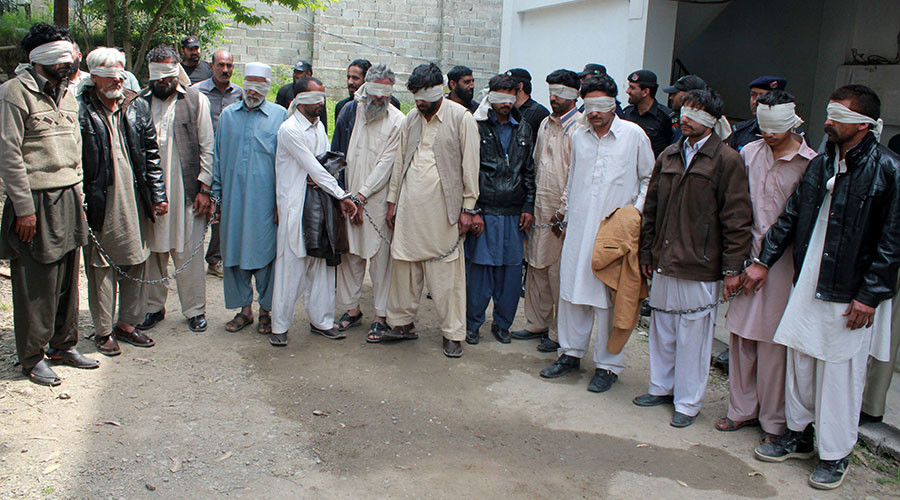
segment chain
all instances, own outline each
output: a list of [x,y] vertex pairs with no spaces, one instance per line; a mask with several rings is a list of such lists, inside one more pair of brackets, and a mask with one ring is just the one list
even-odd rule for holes
[[[391,241],[380,229],[371,216],[365,208],[367,202],[362,200],[356,195],[351,195],[350,198],[357,206],[359,210],[362,210],[367,220],[377,234],[386,244],[390,245]],[[453,247],[448,251],[438,256],[426,260],[425,262],[436,262],[442,260],[453,253],[459,246],[465,235],[460,235]]]
[[704,306],[693,308],[678,310],[674,310],[658,308],[651,305],[648,307],[653,311],[665,314],[691,314],[705,311],[714,308],[731,300],[743,292],[743,285],[740,285],[736,291],[731,294],[712,303]]
[[[177,267],[173,273],[158,279],[151,280],[147,280],[133,276],[127,273],[118,265],[113,261],[108,253],[99,242],[98,238],[88,224],[88,232],[90,237],[100,254],[118,274],[129,280],[142,284],[149,285],[163,284],[173,279],[185,269],[189,265],[196,255],[204,246],[205,238],[208,231],[211,226],[215,221],[215,217],[211,217],[204,228],[198,245],[194,248],[189,257],[182,265]],[[219,204],[219,200],[215,198],[210,197],[217,207]]]

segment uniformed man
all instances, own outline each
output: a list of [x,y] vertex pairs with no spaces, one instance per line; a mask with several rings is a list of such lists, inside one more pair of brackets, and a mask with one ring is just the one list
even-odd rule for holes
[[672,143],[679,142],[681,138],[680,120],[678,119],[684,98],[690,90],[703,90],[707,88],[707,85],[703,79],[695,75],[686,75],[681,77],[671,86],[663,88],[663,92],[669,95],[668,100],[668,104],[672,111],[674,120],[672,126],[673,130]]
[[739,151],[743,146],[759,139],[761,134],[758,122],[756,118],[757,99],[771,90],[785,90],[787,84],[787,80],[783,78],[775,76],[761,76],[749,83],[750,93],[750,108],[753,118],[739,123],[735,126],[728,145]]
[[658,86],[656,74],[651,71],[642,69],[632,72],[628,77],[628,86],[626,90],[629,104],[623,111],[623,118],[639,125],[650,139],[654,156],[658,156],[672,141],[673,133],[673,112],[655,99]]

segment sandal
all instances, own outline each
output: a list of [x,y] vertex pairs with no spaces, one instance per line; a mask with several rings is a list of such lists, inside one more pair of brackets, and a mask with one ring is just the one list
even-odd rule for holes
[[414,340],[418,338],[414,324],[410,323],[411,324],[398,326],[384,331],[380,337],[384,340]]
[[463,354],[463,349],[460,341],[453,341],[443,337],[442,346],[444,355],[450,358],[460,358]]
[[257,329],[258,333],[262,334],[267,335],[272,333],[272,323],[271,312],[261,309],[259,313],[258,321],[259,321]]
[[389,330],[387,326],[383,323],[378,322],[374,322],[370,325],[370,329],[367,333],[366,341],[369,343],[378,343],[382,342],[382,338],[384,333]]
[[269,339],[269,343],[273,346],[280,347],[286,346],[288,342],[287,341],[287,337],[286,332],[281,334],[271,334]]
[[[358,314],[351,316],[347,311],[343,314],[338,322],[335,326],[336,329],[341,332],[345,331],[352,327],[359,326],[363,317],[361,310]],[[346,323],[346,326],[343,324]]]
[[744,427],[750,427],[759,425],[758,419],[753,418],[745,421],[736,422],[725,416],[716,421],[715,427],[717,430],[725,432],[730,432],[738,430]]
[[233,319],[226,323],[225,328],[227,332],[235,333],[241,330],[247,326],[253,323],[254,320],[240,312],[238,312]]

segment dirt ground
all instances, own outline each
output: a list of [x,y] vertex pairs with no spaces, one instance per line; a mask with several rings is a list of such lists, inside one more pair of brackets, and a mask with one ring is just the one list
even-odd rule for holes
[[[537,375],[554,357],[535,351],[535,340],[502,345],[492,340],[487,323],[481,345],[465,347],[465,357],[453,361],[442,356],[434,306],[426,299],[416,322],[421,339],[394,345],[367,345],[363,328],[351,329],[347,340],[333,341],[309,334],[304,308],[298,306],[288,348],[275,349],[252,327],[234,335],[224,331],[224,324],[234,313],[224,309],[221,280],[207,278],[209,331],[198,335],[189,331],[174,293],[169,296],[167,319],[150,332],[158,344],[149,350],[123,345],[123,355],[113,359],[98,355],[89,339],[80,341],[79,348],[102,361],[99,370],[87,371],[58,366],[63,385],[52,390],[29,383],[21,374],[15,358],[10,281],[0,279],[0,498],[130,498],[185,499],[212,498],[718,498],[867,499],[900,498],[896,464],[883,464],[860,450],[842,489],[825,493],[806,486],[813,461],[766,464],[751,458],[759,431],[717,432],[712,424],[727,408],[727,382],[714,370],[702,413],[694,425],[681,431],[668,426],[672,407],[638,408],[630,400],[647,390],[647,337],[635,334],[626,348],[627,369],[609,393],[598,395],[585,391],[594,367],[552,382]],[[82,280],[81,332],[91,332],[85,286]],[[362,305],[368,322],[372,319],[372,290],[366,286]]]

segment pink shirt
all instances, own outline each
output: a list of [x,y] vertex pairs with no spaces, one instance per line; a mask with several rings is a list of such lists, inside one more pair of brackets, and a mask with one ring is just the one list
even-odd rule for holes
[[[748,171],[753,218],[751,252],[752,257],[758,256],[763,238],[768,230],[783,212],[788,199],[794,192],[811,159],[816,156],[816,152],[808,146],[802,137],[796,136],[802,143],[797,152],[775,160],[770,147],[761,139],[746,145],[740,152]],[[787,303],[792,288],[793,267],[791,254],[792,250],[788,248],[783,257],[770,268],[765,286],[755,294],[737,296],[732,302],[727,313],[725,326],[731,332],[746,339],[771,342]]]

